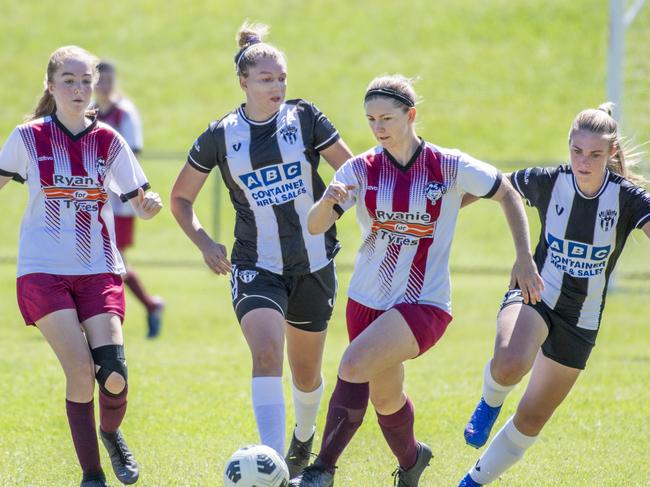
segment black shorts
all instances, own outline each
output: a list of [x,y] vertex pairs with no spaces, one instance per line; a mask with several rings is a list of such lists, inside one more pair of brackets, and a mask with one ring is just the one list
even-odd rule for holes
[[[549,333],[541,348],[544,355],[550,359],[565,366],[584,370],[587,361],[595,342],[598,330],[587,330],[570,324],[559,314],[542,301],[535,304],[527,304],[538,312],[547,325]],[[523,304],[523,297],[520,289],[510,289],[505,295],[499,311],[511,304]]]
[[281,275],[253,266],[233,265],[231,280],[232,303],[239,322],[251,310],[263,308],[275,309],[280,312],[291,326],[306,331],[319,332],[325,330],[332,313],[337,291],[337,282],[333,260],[322,269],[309,274],[290,276]]

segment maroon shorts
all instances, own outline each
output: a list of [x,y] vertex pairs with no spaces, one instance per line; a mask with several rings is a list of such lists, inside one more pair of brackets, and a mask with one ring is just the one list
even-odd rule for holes
[[34,273],[21,276],[17,280],[17,292],[18,304],[22,315],[27,325],[34,325],[38,320],[55,311],[66,309],[76,309],[80,323],[97,314],[110,313],[118,315],[123,322],[125,314],[125,302],[123,281],[120,276],[107,273],[87,275],[58,275],[42,273]]
[[[434,345],[443,335],[452,319],[450,314],[435,306],[422,304],[413,304],[401,303],[390,308],[397,310],[404,318],[412,332],[419,346],[421,355]],[[373,322],[388,310],[378,310],[367,307],[349,298],[346,309],[346,318],[349,338],[350,342],[361,333]]]
[[116,245],[119,251],[125,249],[133,245],[134,241],[134,234],[135,216],[115,216],[114,219],[115,225]]

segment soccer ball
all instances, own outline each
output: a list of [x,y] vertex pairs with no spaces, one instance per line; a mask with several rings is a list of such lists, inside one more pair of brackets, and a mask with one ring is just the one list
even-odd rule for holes
[[229,487],[288,487],[289,476],[288,467],[278,453],[270,447],[262,445],[250,445],[237,450],[226,463],[224,474],[224,486]]

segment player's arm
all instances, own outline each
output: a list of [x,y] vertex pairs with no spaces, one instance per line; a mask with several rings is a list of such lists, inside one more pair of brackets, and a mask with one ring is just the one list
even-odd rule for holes
[[143,188],[139,188],[137,191],[137,195],[129,200],[136,214],[139,218],[147,220],[152,218],[159,213],[163,206],[162,201],[158,193],[150,191],[145,192]]
[[352,157],[353,155],[348,147],[342,139],[338,139],[337,141],[325,149],[319,152],[331,166],[336,170]]
[[350,191],[354,189],[355,185],[347,185],[339,181],[334,180],[327,188],[320,200],[313,205],[308,214],[308,229],[311,234],[318,234],[323,233],[331,227],[342,213],[341,205],[350,197]]
[[[461,208],[463,208],[481,199],[480,197],[469,193],[465,193],[462,198],[461,203]],[[510,173],[506,173],[508,174],[503,174],[502,178],[509,179],[510,177]]]
[[231,265],[227,257],[226,247],[214,241],[204,229],[195,212],[193,205],[209,174],[199,171],[186,163],[177,178],[171,193],[171,210],[180,227],[202,253],[206,265],[217,274],[226,274],[230,272]]
[[543,281],[537,270],[531,254],[528,222],[521,198],[510,182],[509,178],[503,177],[500,186],[492,198],[500,203],[512,235],[516,252],[516,259],[512,269],[510,287],[518,286],[522,292],[525,303],[535,303],[540,301],[543,288]]
[[2,189],[8,182],[12,180],[12,177],[10,176],[4,176],[0,175],[0,189]]

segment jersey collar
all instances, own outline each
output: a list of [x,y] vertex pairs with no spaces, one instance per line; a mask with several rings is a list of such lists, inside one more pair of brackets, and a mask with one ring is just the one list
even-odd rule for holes
[[600,188],[595,195],[591,196],[585,195],[580,189],[576,181],[575,175],[571,169],[571,175],[574,189],[579,196],[585,199],[590,200],[597,199],[605,190],[608,184],[610,177],[610,170],[606,169],[604,180]]
[[54,112],[51,116],[52,120],[68,137],[74,141],[78,140],[88,133],[94,129],[97,123],[97,117],[92,117],[90,125],[80,132],[76,134],[72,134],[59,120]]
[[383,150],[391,164],[395,166],[398,169],[404,172],[408,171],[415,162],[421,153],[424,147],[425,141],[420,138],[420,144],[416,149],[414,153],[406,165],[400,164],[388,150],[384,149]]
[[260,122],[251,120],[246,116],[244,109],[245,103],[243,103],[237,110],[238,115],[246,122],[251,125],[258,126],[262,126],[268,124],[276,119],[280,112],[284,108],[284,104],[281,105],[279,110],[276,113],[266,120]]

